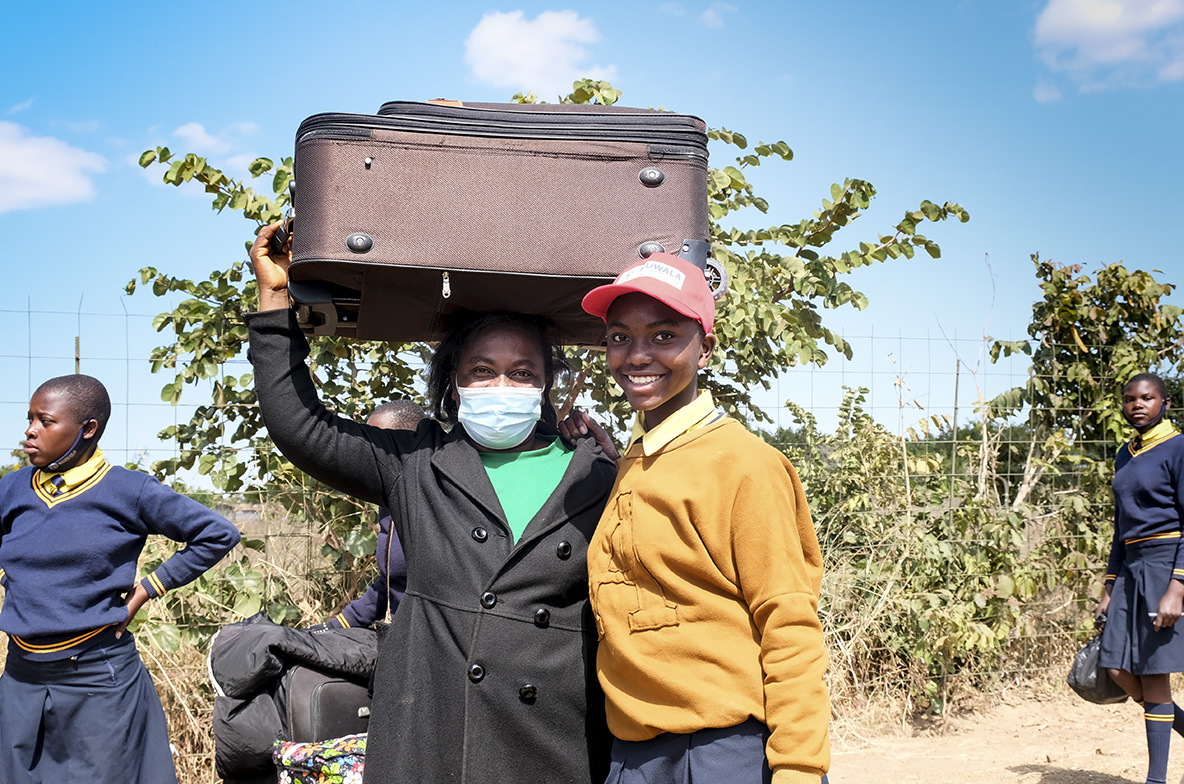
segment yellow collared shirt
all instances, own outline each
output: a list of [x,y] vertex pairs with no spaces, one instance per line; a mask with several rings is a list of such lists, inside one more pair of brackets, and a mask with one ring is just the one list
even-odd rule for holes
[[677,411],[651,430],[646,430],[643,423],[644,412],[637,412],[626,453],[640,440],[644,456],[648,457],[658,452],[676,438],[714,421],[721,413],[716,410],[710,391],[702,391],[695,400]]
[[1143,451],[1153,447],[1175,435],[1179,432],[1175,425],[1167,419],[1163,419],[1145,433],[1138,435],[1128,443],[1128,448],[1132,456],[1136,455]]
[[[71,491],[93,477],[106,463],[104,453],[97,447],[95,453],[85,462],[66,471],[51,473],[43,470],[39,471],[38,478],[41,487],[52,496],[60,490],[66,492]],[[60,476],[63,480],[61,485],[53,480]]]

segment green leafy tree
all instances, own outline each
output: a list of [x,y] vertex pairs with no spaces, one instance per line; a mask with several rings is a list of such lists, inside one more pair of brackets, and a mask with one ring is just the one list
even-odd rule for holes
[[[1184,360],[1181,309],[1164,302],[1175,286],[1159,282],[1151,272],[1127,269],[1120,263],[1104,265],[1092,279],[1080,265],[1063,265],[1031,256],[1042,297],[1034,303],[1027,341],[993,342],[990,354],[993,361],[1016,353],[1032,357],[1027,382],[1000,395],[986,404],[983,415],[999,424],[1024,416],[1030,440],[1021,478],[1010,507],[1025,516],[1025,546],[1041,551],[1062,590],[1068,590],[1086,610],[1100,591],[1099,570],[1108,553],[1112,531],[1113,498],[1110,484],[1115,447],[1132,433],[1121,414],[1121,387],[1133,374],[1149,371],[1165,374],[1171,394]],[[1039,510],[1056,509],[1055,514],[1041,516]]]
[[1026,384],[1002,394],[989,404],[995,414],[1012,414],[1027,406],[1033,426],[1043,438],[1057,430],[1070,434],[1082,453],[1100,457],[1111,454],[1115,445],[1126,439],[1130,429],[1121,415],[1121,386],[1136,373],[1151,371],[1177,375],[1184,366],[1184,350],[1180,338],[1182,309],[1164,302],[1175,286],[1157,281],[1152,273],[1139,270],[1129,271],[1120,263],[1107,264],[1097,271],[1095,281],[1082,272],[1082,265],[1062,265],[1032,256],[1042,296],[1034,305],[1028,332],[1032,340],[1007,342],[995,341],[991,348],[992,361],[1020,352],[1033,358]]
[[[832,186],[817,213],[796,221],[764,221],[756,227],[742,224],[754,214],[769,215],[771,205],[758,195],[747,177],[763,164],[792,161],[793,153],[784,141],[750,144],[743,134],[718,127],[708,134],[733,156],[723,165],[709,170],[712,254],[727,270],[731,283],[715,324],[722,345],[705,383],[722,405],[743,418],[768,419],[752,400],[755,389],[768,387],[777,373],[800,363],[826,363],[830,348],[850,358],[850,345],[823,324],[821,310],[849,306],[862,310],[869,300],[842,279],[856,268],[921,252],[939,258],[941,248],[918,230],[926,222],[970,218],[959,204],[924,201],[889,229],[836,250],[839,235],[863,214],[876,193],[871,183],[853,178]],[[244,260],[213,271],[205,281],[183,280],[149,267],[126,286],[129,294],[146,285],[157,296],[183,296],[179,304],[154,319],[156,330],[171,333],[171,341],[152,351],[152,370],[173,375],[162,388],[161,399],[176,404],[188,387],[210,385],[210,401],[199,406],[191,421],[165,430],[160,436],[178,443],[178,456],[154,463],[153,470],[162,477],[195,467],[223,491],[250,491],[281,502],[294,515],[326,523],[328,552],[353,556],[346,539],[359,525],[361,507],[306,478],[277,453],[263,431],[249,374],[227,374],[228,362],[243,355],[247,333],[240,316],[256,307],[258,292]],[[423,345],[390,345],[331,338],[314,338],[310,365],[325,404],[348,418],[362,419],[375,401],[416,394],[416,379],[427,350]],[[288,201],[287,187],[292,178],[292,159],[257,159],[249,168],[252,180],[269,175],[269,196],[211,166],[204,158],[191,154],[178,156],[162,146],[141,155],[141,166],[165,165],[164,182],[178,186],[195,182],[211,194],[214,211],[236,211],[257,226],[279,219]],[[580,394],[588,394],[600,415],[621,425],[628,409],[623,396],[603,369],[598,351],[575,355],[576,381],[564,389],[568,408]],[[604,81],[580,80],[563,102],[614,104],[621,93]],[[534,103],[536,96],[518,94],[513,100]],[[359,554],[366,544],[355,539]]]
[[1018,631],[1031,632],[1026,603],[1053,586],[1047,551],[1028,547],[1025,516],[979,491],[981,470],[989,476],[997,469],[998,453],[990,450],[985,461],[980,459],[981,444],[968,439],[956,445],[953,462],[976,467],[974,472],[952,473],[949,445],[933,451],[916,448],[927,428],[943,424],[930,414],[900,435],[891,434],[866,411],[866,389],[846,390],[834,433],[821,433],[812,414],[795,405],[789,409],[800,426],[782,434],[806,489],[824,560],[821,617],[832,657],[830,687],[836,701],[863,701],[872,691],[906,689],[919,707],[938,714],[946,709],[951,678],[981,686],[1004,667]]

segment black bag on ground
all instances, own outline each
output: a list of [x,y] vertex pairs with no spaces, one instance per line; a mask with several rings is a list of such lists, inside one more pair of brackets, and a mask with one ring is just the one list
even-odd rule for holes
[[289,669],[284,675],[282,695],[277,695],[277,703],[284,705],[287,740],[304,743],[318,742],[366,732],[370,713],[370,695],[366,680],[357,681],[319,671],[313,668],[297,665]]
[[1077,653],[1067,677],[1067,683],[1077,694],[1087,701],[1098,704],[1113,704],[1125,701],[1128,695],[1110,676],[1106,668],[1099,666],[1101,642],[1101,633],[1088,641]]
[[274,624],[262,613],[250,619],[223,627],[212,641],[208,665],[215,692],[213,719],[216,772],[229,784],[263,784],[276,781],[278,776],[272,757],[272,745],[277,740],[315,742],[364,731],[369,713],[368,683],[377,659],[377,635],[372,629],[343,629],[321,634]]

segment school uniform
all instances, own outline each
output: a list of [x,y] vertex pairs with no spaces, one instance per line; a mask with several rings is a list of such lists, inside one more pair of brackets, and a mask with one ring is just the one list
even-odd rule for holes
[[328,626],[335,628],[349,628],[366,627],[386,617],[388,609],[393,616],[403,598],[407,584],[406,561],[398,535],[392,531],[390,512],[380,506],[379,533],[377,539],[376,555],[379,567],[379,575],[362,596],[352,601],[340,612],[326,622]]
[[150,476],[108,464],[98,450],[86,463],[60,474],[27,467],[0,478],[0,581],[6,589],[0,627],[9,637],[6,667],[0,679],[0,784],[79,781],[148,784],[175,782],[165,717],[149,675],[139,657],[131,633],[115,637],[116,626],[127,620],[126,596],[135,582],[138,559],[148,534],[160,534],[188,545],[139,582],[152,599],[191,581],[223,557],[240,539],[231,522],[199,503],[172,491]]
[[1101,665],[1142,675],[1184,672],[1184,623],[1154,630],[1154,614],[1172,579],[1184,579],[1184,550],[1181,533],[1184,505],[1184,439],[1170,422],[1162,421],[1147,432],[1123,445],[1117,452],[1113,485],[1115,500],[1115,531],[1104,582],[1113,585],[1099,661]]
[[617,482],[589,548],[588,567],[592,605],[600,638],[596,666],[605,695],[608,725],[616,739],[608,784],[762,784],[820,784],[829,765],[829,699],[824,680],[827,657],[817,610],[822,568],[821,555],[801,483],[787,458],[714,408],[710,394],[706,392],[648,432],[637,421],[633,440],[619,462]]

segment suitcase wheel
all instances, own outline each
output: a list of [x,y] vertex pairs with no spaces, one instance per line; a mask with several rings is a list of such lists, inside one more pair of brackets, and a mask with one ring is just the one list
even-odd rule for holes
[[706,259],[706,267],[704,274],[711,289],[713,298],[718,301],[728,289],[729,278],[724,266],[712,258]]

